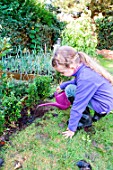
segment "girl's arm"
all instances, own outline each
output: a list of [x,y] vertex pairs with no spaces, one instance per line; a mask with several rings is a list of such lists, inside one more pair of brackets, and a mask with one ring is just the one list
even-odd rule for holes
[[94,81],[90,81],[82,80],[84,81],[80,80],[82,81],[78,82],[76,93],[76,96],[71,109],[69,123],[68,127],[69,129],[70,130],[74,132],[76,131],[78,124],[78,123],[82,116],[82,114],[86,108],[89,102],[97,90],[99,88],[92,82]]
[[76,86],[76,77],[75,79],[64,82],[61,84],[60,85],[60,89],[62,89],[62,90],[66,88],[67,85],[71,84],[75,84]]

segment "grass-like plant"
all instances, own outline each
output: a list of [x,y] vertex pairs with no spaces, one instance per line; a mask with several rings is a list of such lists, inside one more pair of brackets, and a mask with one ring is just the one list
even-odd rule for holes
[[51,52],[44,52],[43,50],[39,50],[41,51],[37,53],[35,49],[30,53],[29,51],[25,51],[24,54],[20,47],[17,49],[17,53],[15,57],[11,55],[3,57],[2,58],[1,63],[3,66],[3,71],[8,71],[17,73],[32,74],[38,74],[40,75],[51,74],[53,70],[51,64]]

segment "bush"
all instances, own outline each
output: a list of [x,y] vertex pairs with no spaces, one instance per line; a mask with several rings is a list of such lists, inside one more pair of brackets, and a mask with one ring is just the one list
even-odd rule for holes
[[26,102],[27,105],[30,106],[38,102],[39,99],[43,99],[42,100],[48,96],[50,92],[51,88],[50,84],[52,80],[50,76],[38,76],[34,79],[33,83],[29,84],[29,86],[27,90],[28,94],[28,98]]
[[95,27],[92,23],[90,18],[87,16],[83,16],[69,23],[63,31],[62,34],[62,44],[64,45],[68,45],[74,47],[77,51],[81,51],[86,52],[86,53],[91,55],[95,55],[95,51],[97,44],[97,39],[95,33],[94,35]]
[[113,19],[112,15],[111,17],[107,16],[109,17],[98,18],[96,21],[97,32],[98,38],[97,36],[98,40],[98,43],[97,48],[100,49],[106,49],[113,50]]
[[1,24],[4,28],[1,34],[3,37],[7,37],[7,36],[11,38],[11,42],[13,47],[20,45],[24,48],[25,47],[29,47],[27,48],[32,49],[35,47],[38,49],[42,48],[46,43],[47,47],[47,48],[52,46],[56,40],[59,36],[60,32],[60,29],[62,29],[62,23],[61,23],[57,20],[56,16],[49,12],[45,7],[45,6],[36,0],[14,0],[16,1],[11,0],[5,1],[7,0],[2,0],[0,3],[0,16]]
[[[28,106],[28,110],[41,99],[42,100],[47,97],[50,93],[51,88],[50,84],[52,80],[51,77],[47,76],[43,76],[37,77],[31,82],[16,81],[11,79],[8,79],[6,75],[3,75],[0,80],[0,133],[2,133],[4,129],[6,124],[9,125],[13,123],[11,122],[16,122],[21,116],[21,111],[24,106]],[[24,99],[27,97],[27,98],[25,101]]]
[[25,94],[26,96],[26,88],[27,86],[25,82],[20,82],[20,83],[14,80],[8,79],[6,75],[4,73],[0,79],[0,133],[2,132],[5,127],[3,126],[6,124],[11,124],[12,122],[17,121],[20,116],[21,118],[21,114],[20,113],[23,106],[22,105],[22,99]]

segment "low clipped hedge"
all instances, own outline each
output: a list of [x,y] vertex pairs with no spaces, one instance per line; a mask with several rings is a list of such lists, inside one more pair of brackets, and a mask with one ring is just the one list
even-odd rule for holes
[[4,130],[8,125],[15,124],[17,120],[21,117],[21,109],[22,111],[23,107],[27,107],[29,113],[30,108],[31,108],[36,104],[38,104],[39,100],[42,100],[47,97],[50,93],[51,88],[50,84],[52,79],[51,78],[50,76],[41,76],[37,77],[31,82],[17,81],[13,79],[8,79],[6,75],[4,74],[0,79],[0,136]]

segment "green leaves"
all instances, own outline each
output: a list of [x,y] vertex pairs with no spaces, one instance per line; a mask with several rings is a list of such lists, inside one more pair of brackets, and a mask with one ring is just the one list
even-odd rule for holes
[[76,47],[74,48],[78,51],[81,51],[86,52],[86,53],[91,55],[95,55],[95,51],[97,44],[97,39],[96,35],[93,35],[95,28],[95,27],[92,23],[90,17],[89,18],[86,14],[85,16],[83,16],[67,24],[66,28],[63,30],[62,35],[62,43],[63,45],[67,44],[65,45],[71,45],[69,46]]
[[9,79],[4,75],[3,76],[0,80],[0,133],[3,131],[5,123],[6,124],[11,124],[12,122],[16,122],[21,116],[21,111],[24,106],[26,106],[29,108],[36,104],[40,99],[42,100],[49,96],[51,88],[51,84],[50,86],[52,80],[50,76],[38,76],[31,82],[17,81]]
[[[20,45],[23,48],[28,47],[26,48],[32,49],[30,48],[34,49],[35,47],[34,43],[38,45],[36,47],[39,51],[40,47],[44,47],[45,42],[48,48],[50,48],[59,36],[59,32],[60,32],[62,26],[60,22],[57,19],[55,15],[47,10],[43,4],[36,0],[25,0],[21,1],[19,0],[11,1],[7,1],[3,0],[0,4],[0,19],[3,29],[2,33],[0,34],[4,37],[8,37],[7,36],[11,38],[11,43],[14,49],[13,52],[16,52],[14,51],[16,47],[16,46]],[[38,41],[40,37],[42,40]],[[46,28],[47,26],[47,30],[46,32]]]
[[107,17],[103,18],[105,17],[96,20],[96,27],[97,27],[96,31],[98,35],[98,49],[108,49],[113,50],[113,17],[111,16],[112,17]]
[[27,106],[30,106],[38,102],[39,99],[43,99],[42,100],[48,96],[50,92],[51,88],[50,84],[52,80],[50,76],[38,76],[34,79],[33,83],[29,84],[29,86],[27,90],[28,96],[28,98],[26,102]]
[[0,58],[4,56],[10,51],[11,51],[11,46],[9,42],[9,38],[4,38],[6,37],[2,38],[0,35]]

